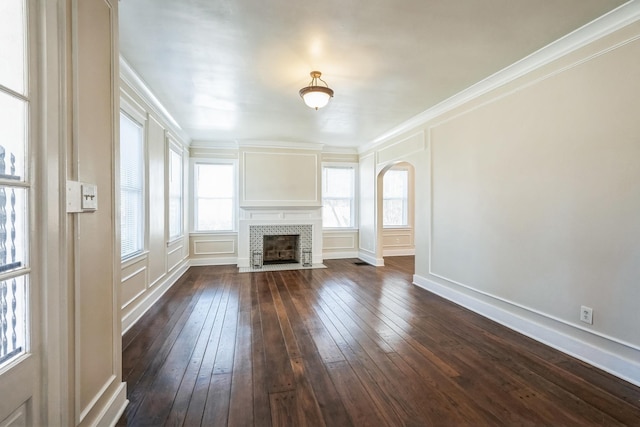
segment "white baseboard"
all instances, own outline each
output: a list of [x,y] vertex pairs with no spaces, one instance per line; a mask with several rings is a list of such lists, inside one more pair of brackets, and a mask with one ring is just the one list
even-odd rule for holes
[[385,257],[390,256],[388,257],[397,256],[411,256],[415,255],[415,248],[405,248],[401,249],[383,249],[383,256]]
[[239,262],[237,257],[213,257],[211,258],[194,258],[190,259],[190,266],[203,266],[224,265],[235,265]]
[[122,382],[111,397],[107,405],[96,420],[95,427],[111,427],[115,426],[122,415],[129,402],[126,398],[126,383]]
[[375,255],[367,251],[360,250],[357,257],[362,260],[372,265],[377,267],[381,267],[384,266],[384,259],[382,258],[376,258]]
[[358,251],[342,251],[340,252],[337,251],[333,252],[324,252],[323,255],[323,259],[337,259],[354,258],[358,258]]
[[585,331],[570,325],[514,305],[479,294],[475,295],[473,291],[468,289],[463,290],[457,289],[455,284],[448,285],[440,283],[418,275],[413,275],[413,283],[417,286],[427,290],[505,326],[533,339],[603,370],[635,385],[640,387],[640,352],[625,345]]
[[155,284],[153,288],[150,289],[147,296],[130,312],[122,318],[122,334],[124,335],[160,298],[164,293],[174,285],[181,276],[185,273],[189,266],[188,260],[185,260],[184,262],[168,275],[164,277],[164,281]]

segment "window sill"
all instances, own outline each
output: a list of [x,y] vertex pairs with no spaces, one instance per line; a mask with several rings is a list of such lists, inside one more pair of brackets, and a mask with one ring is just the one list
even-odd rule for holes
[[184,239],[185,236],[183,235],[179,235],[181,236],[174,237],[167,241],[167,246],[170,246],[175,243],[179,241]]
[[149,252],[148,250],[144,250],[144,251],[133,254],[125,258],[121,259],[121,268],[125,268],[143,260],[147,258]]
[[359,230],[359,228],[347,227],[343,227],[345,228],[323,228],[322,231],[325,232],[342,232],[349,233],[358,232]]

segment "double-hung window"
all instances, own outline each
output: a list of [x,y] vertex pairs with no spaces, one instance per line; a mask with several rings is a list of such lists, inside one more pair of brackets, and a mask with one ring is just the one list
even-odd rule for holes
[[323,215],[323,228],[351,228],[355,227],[355,169],[351,166],[323,166],[322,183]]
[[170,139],[169,154],[169,231],[169,239],[173,240],[183,235],[183,164],[182,149],[176,146]]
[[408,220],[408,190],[409,174],[407,169],[390,169],[384,174],[383,181],[383,227],[406,227],[409,225]]
[[236,214],[236,168],[234,163],[195,162],[193,167],[194,173],[193,181],[194,207],[194,231],[198,232],[215,231],[231,231],[235,230]]
[[120,116],[120,187],[121,195],[120,199],[121,207],[121,254],[122,260],[143,252],[144,246],[144,126],[141,120],[137,120],[122,110]]

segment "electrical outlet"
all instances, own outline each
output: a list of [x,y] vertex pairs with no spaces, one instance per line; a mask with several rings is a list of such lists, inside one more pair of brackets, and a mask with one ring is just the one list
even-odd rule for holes
[[589,324],[593,324],[593,309],[590,307],[585,306],[581,306],[580,317],[581,321]]

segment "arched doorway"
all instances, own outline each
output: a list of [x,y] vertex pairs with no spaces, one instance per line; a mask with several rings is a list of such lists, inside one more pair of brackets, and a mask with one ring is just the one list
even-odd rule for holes
[[387,164],[378,171],[377,178],[377,192],[376,196],[377,216],[377,258],[382,259],[389,256],[415,255],[415,168],[410,162],[401,161]]

